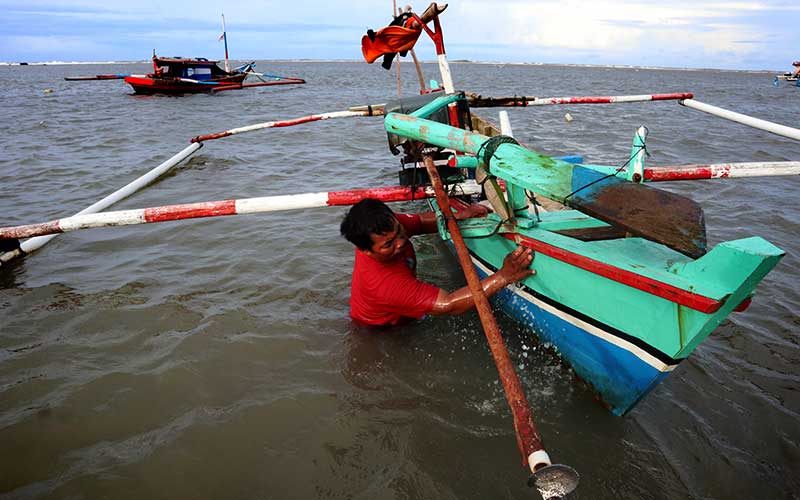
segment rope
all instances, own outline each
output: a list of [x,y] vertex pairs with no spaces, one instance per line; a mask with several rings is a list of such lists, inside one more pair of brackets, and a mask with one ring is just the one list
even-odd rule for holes
[[467,236],[462,234],[462,237],[466,239],[480,239],[489,237],[494,236],[499,233],[500,230],[503,225],[510,222],[510,219],[506,219],[498,222],[498,223],[492,231],[493,232],[483,235],[471,236]]
[[483,164],[488,166],[490,164],[490,160],[494,155],[498,147],[502,144],[514,144],[518,145],[519,143],[512,137],[504,135],[498,135],[489,139],[481,145],[476,153],[476,156]]
[[[635,157],[642,151],[644,151],[645,155],[649,157],[650,155],[644,142],[644,138],[639,135],[637,129],[637,137],[642,140],[642,145],[637,148],[631,155],[625,163],[618,168],[612,173],[608,174],[589,183],[575,190],[563,198],[563,201],[565,202],[571,197],[577,193],[595,184],[615,176],[626,168]],[[645,137],[646,137],[648,130],[645,126]]]
[[537,222],[541,222],[541,220],[538,208],[540,205],[533,192],[526,189],[524,191],[528,200],[532,203],[537,220]]

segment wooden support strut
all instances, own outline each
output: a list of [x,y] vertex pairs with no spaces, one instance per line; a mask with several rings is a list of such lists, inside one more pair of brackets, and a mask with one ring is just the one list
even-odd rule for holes
[[[518,446],[523,459],[523,466],[529,466],[532,472],[539,468],[549,465],[549,461],[536,464],[529,463],[529,458],[535,453],[544,450],[520,382],[514,369],[489,303],[473,265],[458,225],[454,218],[446,215],[447,228],[450,233],[461,265],[470,289],[496,365],[513,415]],[[451,207],[433,160],[430,156],[424,156],[424,163],[432,183],[439,208],[443,214],[451,214]]]

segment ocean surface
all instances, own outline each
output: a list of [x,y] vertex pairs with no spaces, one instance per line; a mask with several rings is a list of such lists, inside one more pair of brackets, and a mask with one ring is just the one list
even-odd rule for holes
[[[338,233],[344,208],[321,209],[86,230],[62,235],[37,252],[0,270],[0,499],[536,499],[526,483],[509,410],[476,314],[428,318],[380,335],[356,328],[347,317],[353,249]],[[787,256],[761,284],[749,309],[733,315],[626,417],[611,416],[549,346],[502,314],[498,319],[552,460],[575,467],[582,479],[574,499],[800,499],[800,180],[797,176],[665,183],[658,186],[695,198],[705,209],[710,245],[758,234],[785,250]],[[0,66],[0,226],[42,222],[74,214],[181,151],[193,136],[257,123],[386,102],[397,96],[395,72],[356,62],[258,62],[260,72],[305,77],[307,84],[177,97],[135,96],[123,81],[63,81],[63,76],[147,72],[149,64]],[[332,120],[249,133],[206,143],[190,160],[112,209],[395,185],[399,162],[389,154],[380,117]],[[516,137],[545,155],[583,154],[588,162],[621,165],[628,158],[635,128],[648,126],[648,165],[800,160],[800,143],[706,115],[671,102],[508,109]],[[564,96],[694,92],[697,100],[791,126],[799,126],[800,88],[773,85],[768,73],[594,68],[463,63],[452,67],[456,87],[486,95]],[[421,278],[453,290],[465,284],[456,260],[435,236],[416,238]],[[412,97],[419,88],[411,63],[403,62],[403,94]],[[397,205],[399,211],[425,210],[424,201]],[[476,111],[496,122],[498,109]],[[435,78],[435,64],[423,65],[428,78]]]

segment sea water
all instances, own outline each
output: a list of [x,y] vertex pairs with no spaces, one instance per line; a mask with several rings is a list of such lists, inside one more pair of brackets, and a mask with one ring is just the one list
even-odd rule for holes
[[[476,314],[430,318],[379,335],[354,327],[347,315],[353,248],[338,233],[344,207],[88,230],[62,235],[36,253],[0,271],[0,498],[229,499],[448,499],[533,498],[516,444],[511,415]],[[704,206],[710,243],[759,235],[787,251],[786,257],[761,284],[749,310],[731,316],[627,417],[614,417],[598,403],[551,346],[541,344],[533,333],[501,315],[499,321],[549,456],[581,473],[575,499],[800,498],[800,302],[798,177],[661,183],[662,188],[688,195]],[[135,96],[123,81],[65,82],[63,76],[147,72],[148,64],[0,66],[0,99],[5,119],[0,122],[0,226],[40,222],[74,214],[182,150],[193,136],[263,122],[386,102],[396,97],[395,72],[357,62],[258,62],[260,72],[305,77],[307,84],[178,97]],[[389,154],[380,117],[333,120],[250,133],[209,142],[187,162],[113,209],[395,185],[399,160]],[[628,159],[636,127],[648,126],[648,165],[800,160],[800,143],[712,117],[671,102],[587,106],[573,105],[508,110],[516,137],[547,155],[583,154],[590,163],[620,165]],[[698,100],[791,126],[798,125],[800,89],[774,86],[768,73],[454,63],[455,86],[487,96],[560,96],[694,92]],[[455,258],[434,236],[416,238],[420,277],[452,291],[465,283]],[[403,94],[417,94],[413,66],[403,63]],[[397,205],[401,211],[425,210],[424,201]],[[497,109],[476,111],[497,123]],[[427,77],[435,77],[435,64],[423,64]]]

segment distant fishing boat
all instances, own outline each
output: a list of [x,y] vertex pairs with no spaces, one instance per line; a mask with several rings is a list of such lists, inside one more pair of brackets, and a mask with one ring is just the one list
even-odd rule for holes
[[[153,72],[141,75],[133,74],[107,74],[86,76],[64,77],[66,81],[105,80],[122,79],[131,86],[136,94],[152,95],[156,94],[177,95],[203,93],[275,85],[304,84],[305,80],[294,77],[288,77],[258,73],[254,70],[255,62],[248,63],[230,70],[224,18],[223,14],[223,32],[219,39],[225,42],[225,53],[224,68],[217,65],[220,61],[203,58],[158,57],[153,50]],[[248,76],[255,76],[259,81],[255,82],[244,82]]]
[[136,94],[166,94],[175,95],[199,93],[267,85],[295,83],[305,83],[300,79],[284,79],[247,84],[243,82],[252,71],[255,63],[248,63],[229,72],[217,65],[218,61],[201,58],[159,57],[154,54],[153,59],[154,72],[146,75],[124,75],[124,81],[130,85]]
[[791,65],[798,69],[792,72],[787,72],[781,75],[775,75],[773,82],[776,88],[781,80],[793,83],[800,88],[800,61],[794,61]]

